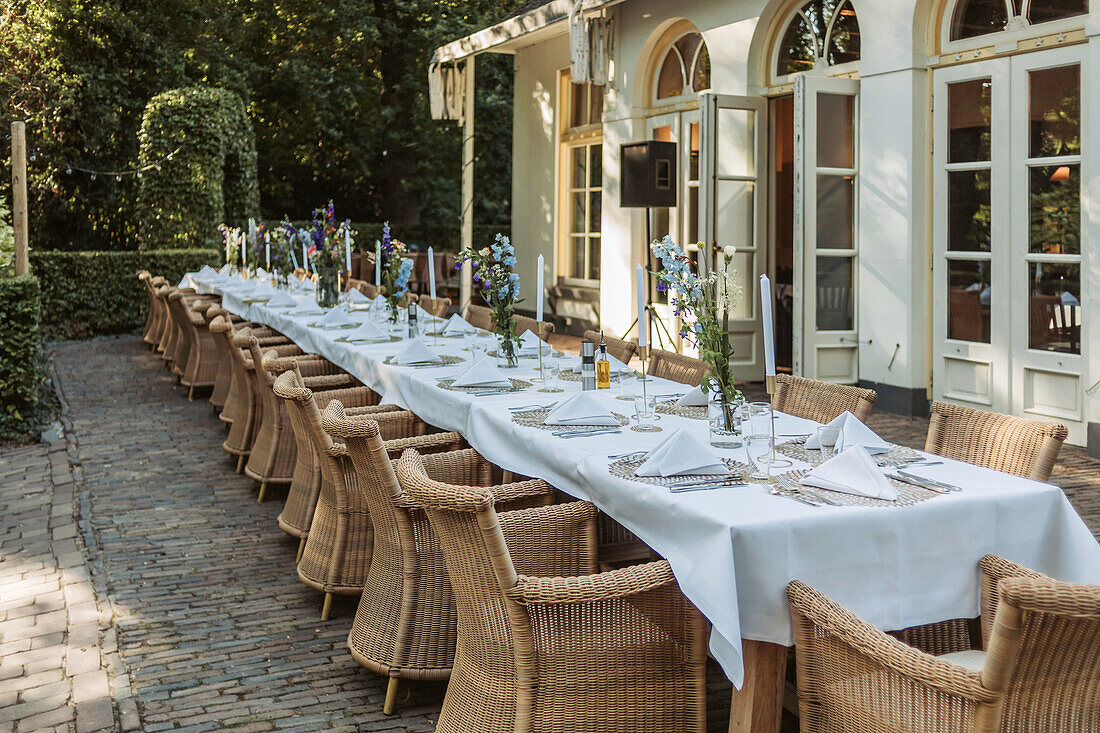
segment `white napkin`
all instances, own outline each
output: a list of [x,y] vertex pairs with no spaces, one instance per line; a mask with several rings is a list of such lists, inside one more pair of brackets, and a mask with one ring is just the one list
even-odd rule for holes
[[232,264],[227,263],[221,267],[219,271],[219,274],[228,276],[232,274],[235,270]]
[[648,460],[635,471],[637,476],[668,477],[687,474],[696,475],[727,475],[731,473],[725,463],[704,443],[683,429],[678,429],[648,454]]
[[[625,364],[613,356],[608,353],[607,358],[610,364],[612,374],[617,374],[630,371],[630,368]],[[580,374],[582,370],[581,362],[579,359],[572,371],[577,374]],[[601,356],[597,347],[596,359],[598,362]]]
[[348,293],[348,299],[352,304],[361,305],[371,303],[371,300],[357,288],[351,288]]
[[890,500],[897,500],[897,491],[878,467],[868,452],[861,445],[855,445],[809,472],[801,479],[801,483],[809,486],[874,498]]
[[585,392],[579,392],[551,411],[543,422],[548,425],[574,426],[579,425],[606,426],[619,426],[620,422],[607,408],[602,405],[593,397]]
[[259,266],[256,270],[256,279],[267,280],[269,277],[269,275],[264,268],[259,268]]
[[352,342],[389,342],[390,338],[388,334],[382,331],[378,326],[371,322],[366,322],[346,335],[345,340]]
[[289,312],[290,316],[295,317],[316,316],[321,315],[325,312],[321,308],[314,303],[305,302],[300,304],[297,308]]
[[460,387],[512,387],[512,381],[504,375],[488,357],[482,357],[454,381],[453,386]]
[[[829,423],[829,427],[838,427],[840,431],[835,450],[839,452],[858,445],[863,447],[870,453],[875,454],[888,452],[893,448],[850,412],[846,411]],[[815,433],[808,438],[805,447],[809,449],[821,449]]]
[[538,356],[540,345],[545,356],[551,352],[551,346],[538,337],[535,333],[528,329],[521,335],[519,340],[520,344],[519,353],[520,356]]
[[437,363],[442,362],[442,358],[430,350],[424,342],[417,338],[412,341],[401,353],[397,355],[394,361],[398,364],[403,365],[423,363]]
[[417,318],[422,322],[434,322],[436,319],[434,315],[430,313],[425,309],[418,304],[416,305],[417,312]]
[[316,289],[316,284],[308,276],[300,281],[295,287],[296,289],[304,291],[312,291]]
[[299,303],[298,301],[285,292],[279,292],[270,299],[267,303],[267,307],[272,308],[296,307]]
[[205,279],[213,278],[219,275],[218,271],[208,265],[204,265],[197,274],[199,276]]
[[329,328],[346,327],[358,325],[359,322],[351,318],[344,312],[337,307],[328,311],[319,322],[319,326]]
[[708,395],[704,393],[701,386],[700,386],[677,400],[676,405],[682,407],[687,407],[708,406]]
[[442,333],[446,336],[458,335],[467,333],[476,332],[475,328],[456,313],[447,321]]

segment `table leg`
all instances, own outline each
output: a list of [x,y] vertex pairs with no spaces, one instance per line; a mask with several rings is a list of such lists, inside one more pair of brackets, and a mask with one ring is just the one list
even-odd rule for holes
[[775,644],[750,640],[742,640],[742,652],[744,663],[744,683],[741,690],[734,689],[732,693],[729,733],[778,733],[781,724],[784,696],[786,670],[788,651],[787,647]]

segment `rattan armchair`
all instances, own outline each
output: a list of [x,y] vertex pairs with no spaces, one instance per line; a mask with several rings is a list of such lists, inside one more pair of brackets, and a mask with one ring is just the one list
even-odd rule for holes
[[207,299],[197,299],[189,301],[181,301],[185,340],[188,344],[187,355],[182,367],[181,384],[188,388],[188,398],[193,399],[195,390],[214,387],[218,366],[218,353],[213,334],[208,329],[205,313],[208,308],[217,304]]
[[515,316],[516,324],[514,330],[516,336],[522,336],[523,332],[530,331],[535,334],[541,339],[548,342],[555,330],[554,324],[547,321],[542,322],[541,324],[532,318],[524,316]]
[[378,289],[375,285],[366,281],[354,278],[349,279],[349,289],[355,288],[372,300],[377,296]]
[[446,317],[452,303],[451,298],[437,298],[433,301],[429,294],[424,294],[419,296],[418,305],[432,315],[442,319]]
[[[636,343],[623,340],[606,335],[603,337],[607,347],[607,351],[609,355],[621,361],[628,365],[637,352],[638,347]],[[587,330],[584,333],[583,339],[595,343],[598,347],[601,341],[601,333],[593,330]]]
[[659,349],[651,349],[647,371],[647,375],[698,387],[708,372],[708,368],[705,362],[699,359],[676,353]]
[[152,286],[152,275],[146,270],[139,270],[136,277],[140,280],[148,298],[148,308],[146,320],[142,330],[142,337],[145,344],[152,346],[155,342],[152,335],[157,318],[157,299]]
[[1041,481],[1048,481],[1062,444],[1069,434],[1066,427],[1059,423],[1038,422],[941,402],[931,404],[931,415],[925,448],[926,452]]
[[[505,498],[486,489],[445,483],[431,478],[423,456],[408,450],[398,462],[397,474],[405,492],[425,510],[441,545],[458,607],[458,642],[453,670],[438,723],[437,732],[648,731],[704,731],[705,723],[706,622],[679,590],[668,563],[663,561],[596,574],[595,507],[585,501],[496,514],[494,502]],[[516,485],[526,495],[543,494],[553,489],[538,480]]]
[[155,353],[161,353],[161,343],[166,335],[166,327],[168,319],[165,298],[160,294],[160,290],[167,287],[167,282],[163,276],[154,276],[150,283],[156,318],[150,334],[152,342],[150,346]]
[[877,399],[877,394],[874,390],[834,384],[822,381],[781,374],[776,377],[776,386],[773,405],[776,410],[792,415],[826,424],[847,411],[852,412],[859,420],[866,422]]
[[[441,680],[450,676],[456,644],[456,615],[454,599],[440,545],[422,509],[401,487],[390,459],[396,446],[383,442],[377,423],[368,416],[349,418],[340,402],[332,401],[324,411],[322,425],[329,434],[345,441],[374,524],[374,546],[369,574],[347,643],[354,659],[366,668],[390,678],[383,712],[392,714],[398,679]],[[435,480],[485,487],[492,482],[494,467],[473,450],[463,450],[460,436],[450,432],[403,441],[421,453],[447,451],[425,457],[428,474]],[[542,482],[487,487],[494,497],[500,495],[503,507],[515,509],[552,504],[555,494]],[[525,488],[528,484],[540,490],[530,495]]]
[[230,313],[219,306],[214,306],[208,309],[207,314],[211,319],[208,327],[213,337],[218,354],[219,365],[210,401],[215,409],[221,408],[219,418],[224,422],[231,424],[245,401],[244,391],[251,391],[250,382],[238,379],[232,353],[233,345],[232,341],[237,329],[248,328],[251,334],[257,338],[261,346],[288,345],[292,343],[290,339],[268,328],[247,324],[236,325]]
[[808,586],[795,581],[788,588],[797,642],[798,686],[803,733],[818,731],[964,731],[1016,733],[1045,733],[1100,730],[1100,587],[1060,583],[996,556],[982,558],[981,627],[983,649],[932,656],[882,633]]
[[492,312],[490,308],[470,303],[467,307],[465,318],[466,321],[475,327],[484,330],[489,331],[493,331],[493,323]]

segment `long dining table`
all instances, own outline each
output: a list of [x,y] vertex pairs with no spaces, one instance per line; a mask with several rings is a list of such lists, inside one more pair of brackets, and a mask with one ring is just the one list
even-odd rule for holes
[[[652,449],[678,428],[708,441],[708,421],[671,414],[661,414],[659,433],[636,432],[625,426],[619,432],[578,439],[558,438],[546,430],[519,423],[508,407],[558,402],[581,388],[579,381],[564,381],[561,395],[540,393],[537,384],[521,391],[481,396],[442,388],[439,380],[459,375],[469,364],[462,339],[420,336],[435,353],[467,358],[463,363],[411,368],[387,363],[407,342],[368,344],[341,341],[344,330],[316,327],[317,316],[299,316],[286,309],[270,308],[255,295],[256,283],[233,277],[189,274],[181,284],[221,296],[226,311],[280,331],[306,351],[322,355],[382,395],[384,403],[398,405],[441,429],[460,432],[475,449],[504,470],[545,480],[574,497],[592,502],[669,561],[682,591],[711,623],[710,651],[735,686],[730,731],[778,731],[782,709],[787,648],[795,642],[784,588],[794,578],[814,586],[881,629],[890,630],[979,615],[979,558],[991,552],[1068,582],[1100,584],[1100,546],[1059,487],[945,459],[910,469],[926,478],[948,482],[962,489],[910,504],[893,506],[811,506],[771,492],[763,483],[682,493],[612,473],[613,456]],[[812,433],[817,423],[777,412],[774,426],[779,441]],[[632,404],[617,399],[614,389],[592,393],[614,412],[633,415]],[[692,386],[650,378],[648,388],[662,395],[685,394]],[[538,358],[523,358],[509,376],[529,381],[538,374]],[[719,455],[748,463],[744,450],[715,450]],[[351,318],[366,321],[369,313],[350,309]],[[793,457],[790,471],[810,467]],[[303,303],[312,301],[310,294],[295,294]],[[421,323],[422,334],[439,326]]]

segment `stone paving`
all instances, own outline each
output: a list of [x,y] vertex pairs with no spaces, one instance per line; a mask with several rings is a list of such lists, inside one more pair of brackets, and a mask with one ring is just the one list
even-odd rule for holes
[[[0,733],[34,730],[341,730],[405,732],[432,731],[444,690],[443,684],[412,684],[395,717],[381,714],[385,681],[355,664],[344,647],[356,600],[338,599],[330,622],[320,622],[321,596],[298,582],[293,564],[297,542],[279,531],[274,520],[282,505],[278,498],[257,505],[255,482],[237,474],[220,446],[225,432],[204,398],[189,402],[159,359],[144,349],[139,337],[124,337],[55,344],[50,351],[62,399],[64,435],[41,445],[0,449]],[[1100,533],[1100,463],[1069,447],[1054,474],[1095,533]],[[888,439],[920,447],[927,421],[876,414],[871,425]],[[710,731],[724,731],[728,722],[729,684],[713,664],[708,705]],[[783,729],[796,730],[789,717]]]

